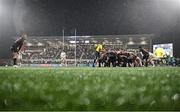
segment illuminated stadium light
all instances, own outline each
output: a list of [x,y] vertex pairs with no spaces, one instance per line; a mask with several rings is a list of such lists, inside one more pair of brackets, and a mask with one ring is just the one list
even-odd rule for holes
[[74,37],[79,38],[90,38],[92,36],[71,36],[68,38],[76,38]]
[[140,44],[145,45],[148,43],[144,40],[143,42],[142,40]]
[[76,36],[71,36],[68,38],[74,38],[78,36]]
[[72,44],[79,43],[79,41],[68,41]]
[[134,45],[135,44],[132,39],[133,38],[129,38],[129,42],[126,44],[130,45]]
[[38,42],[37,46],[43,46],[43,44],[39,42]]
[[89,38],[92,36],[83,36],[81,37]]
[[90,43],[89,40],[86,40],[85,43]]
[[117,39],[117,43],[122,43],[122,41],[118,40]]
[[146,37],[142,37],[140,38],[141,40],[140,44],[143,45],[149,44],[145,41]]
[[74,41],[68,41],[72,44],[74,44],[76,42]]
[[134,45],[134,42],[133,41],[129,41],[128,44],[129,45]]

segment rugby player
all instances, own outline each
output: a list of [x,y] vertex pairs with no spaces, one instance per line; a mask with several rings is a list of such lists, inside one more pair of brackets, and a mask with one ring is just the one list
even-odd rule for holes
[[12,54],[13,56],[12,55],[13,61],[13,65],[14,67],[18,67],[18,66],[20,63],[22,57],[21,54],[23,49],[24,43],[25,45],[25,41],[27,38],[27,34],[23,33],[21,37],[17,39],[11,47]]
[[151,67],[155,67],[155,61],[158,59],[153,53],[149,52],[149,57],[148,62],[153,66]]
[[116,67],[117,54],[116,51],[115,51],[111,49],[112,50],[109,50],[107,54],[108,54],[107,57],[108,67],[110,67],[112,63],[113,68],[114,67]]
[[67,66],[66,54],[64,50],[63,50],[60,55],[61,59],[61,63],[63,67],[64,65]]
[[140,53],[141,52],[143,56],[143,62],[145,59],[145,66],[148,67],[148,64],[149,52],[145,49],[140,46],[139,49]]
[[[93,63],[93,67],[95,67],[95,63],[97,63],[101,55],[101,52],[104,51],[105,47],[105,43],[103,42],[99,44],[98,45],[95,50],[95,58]],[[99,68],[101,66],[99,63]]]

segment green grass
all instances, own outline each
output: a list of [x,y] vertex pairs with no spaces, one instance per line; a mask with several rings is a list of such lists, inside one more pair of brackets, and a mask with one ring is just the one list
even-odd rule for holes
[[0,68],[0,110],[180,110],[180,68],[176,68],[168,67],[163,68],[159,67],[160,68],[16,68]]

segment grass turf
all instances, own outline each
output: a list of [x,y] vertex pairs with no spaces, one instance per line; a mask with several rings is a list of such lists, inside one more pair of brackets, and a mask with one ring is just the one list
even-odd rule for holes
[[180,68],[165,67],[151,68],[19,68],[15,69],[15,68],[8,67],[6,68],[0,68],[0,110],[180,110]]

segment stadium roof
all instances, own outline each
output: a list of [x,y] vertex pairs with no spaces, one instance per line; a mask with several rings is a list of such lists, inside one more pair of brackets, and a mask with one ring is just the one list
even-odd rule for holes
[[[67,40],[71,40],[75,38],[75,37],[80,40],[88,39],[103,40],[101,39],[105,40],[109,40],[113,39],[117,40],[119,39],[124,40],[128,40],[130,38],[134,38],[132,39],[137,38],[142,38],[146,39],[150,38],[154,36],[154,34],[136,34],[134,35],[100,35],[84,36],[64,36],[64,39]],[[63,38],[63,36],[31,36],[27,38],[34,39],[38,39],[36,40],[40,39],[47,40],[45,39],[49,40],[53,39],[54,41],[54,39],[58,40],[62,40]]]
[[[71,44],[76,43],[89,44],[98,44],[100,42],[105,42],[109,44],[117,44],[121,45],[125,43],[127,43],[127,45],[142,45],[151,44],[152,37],[155,36],[152,34],[137,34],[133,35],[100,35],[84,36],[76,36],[76,42],[72,42],[75,41],[75,36],[64,36],[64,42],[67,43]],[[34,45],[42,46],[41,45],[41,43],[53,42],[63,42],[63,36],[29,36],[28,38],[29,46]]]

